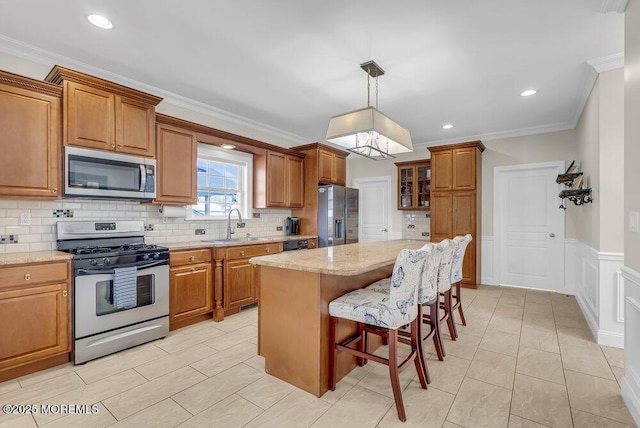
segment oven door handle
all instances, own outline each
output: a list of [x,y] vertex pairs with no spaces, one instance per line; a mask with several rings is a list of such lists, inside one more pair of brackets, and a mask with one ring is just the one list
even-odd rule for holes
[[[76,272],[77,275],[82,275],[109,274],[114,274],[114,269],[78,269]],[[139,267],[137,271],[142,271],[149,268],[155,267],[160,265],[164,265],[168,264],[166,260],[162,260],[154,263],[144,265]]]
[[139,190],[140,192],[144,192],[146,187],[146,182],[147,178],[146,173],[146,166],[144,165],[139,165],[140,171],[140,186]]

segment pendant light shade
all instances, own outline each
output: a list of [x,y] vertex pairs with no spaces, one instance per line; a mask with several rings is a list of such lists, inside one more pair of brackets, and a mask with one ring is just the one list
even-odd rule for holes
[[[368,107],[331,117],[325,140],[341,146],[354,153],[373,159],[394,158],[393,154],[408,152],[413,150],[410,132],[404,127],[382,113],[376,108],[369,106]],[[367,86],[369,92],[369,78],[373,76],[376,80],[376,106],[377,104],[377,77],[385,73],[375,62],[371,61],[360,65],[368,73]]]

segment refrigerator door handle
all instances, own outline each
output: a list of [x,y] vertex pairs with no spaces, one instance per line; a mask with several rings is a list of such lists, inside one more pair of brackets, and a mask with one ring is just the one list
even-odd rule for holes
[[334,234],[335,238],[342,238],[342,229],[343,223],[341,219],[337,219],[336,221],[335,219],[334,230]]

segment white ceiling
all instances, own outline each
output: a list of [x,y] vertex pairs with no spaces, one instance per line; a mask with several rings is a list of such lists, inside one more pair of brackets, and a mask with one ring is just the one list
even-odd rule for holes
[[[351,0],[302,1],[298,0],[134,0],[65,0],[0,0],[0,46],[23,46],[19,50],[45,54],[72,68],[82,63],[173,93],[258,123],[281,130],[300,142],[323,141],[330,116],[366,106],[366,74],[358,65],[373,58],[387,73],[379,79],[379,109],[410,129],[415,146],[478,137],[491,138],[573,128],[596,76],[587,61],[611,57],[599,62],[620,61],[623,50],[623,14],[602,11],[612,0]],[[115,24],[109,32],[92,26],[85,18],[90,13],[104,14]],[[524,98],[518,94],[529,87],[539,90],[535,96]],[[442,130],[444,123],[454,123],[454,129]]]

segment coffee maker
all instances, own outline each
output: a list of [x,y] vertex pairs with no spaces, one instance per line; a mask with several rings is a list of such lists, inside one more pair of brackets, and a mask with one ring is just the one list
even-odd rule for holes
[[285,227],[286,235],[299,235],[300,231],[300,219],[296,217],[287,217],[285,221]]

